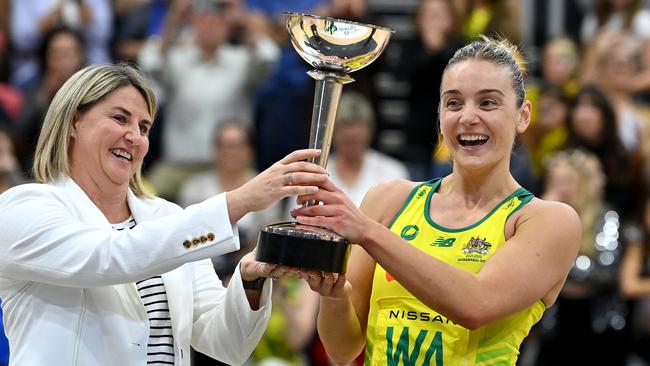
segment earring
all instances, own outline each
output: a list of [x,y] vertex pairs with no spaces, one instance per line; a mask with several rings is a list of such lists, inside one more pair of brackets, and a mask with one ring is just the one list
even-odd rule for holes
[[76,133],[73,129],[70,134],[71,137],[74,138],[76,137]]

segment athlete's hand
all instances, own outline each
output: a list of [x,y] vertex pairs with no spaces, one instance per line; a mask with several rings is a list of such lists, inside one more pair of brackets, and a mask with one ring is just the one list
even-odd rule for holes
[[344,237],[352,243],[359,244],[364,242],[364,237],[372,231],[372,227],[379,224],[364,214],[350,199],[347,195],[328,178],[323,183],[319,183],[319,189],[317,192],[298,196],[297,201],[299,205],[312,200],[317,200],[324,204],[297,208],[290,213],[299,223],[310,225],[324,227],[333,231]]
[[352,288],[349,282],[348,282],[343,274],[332,273],[328,272],[322,272],[321,276],[311,275],[305,279],[312,290],[324,297],[333,298],[344,298],[350,296]]

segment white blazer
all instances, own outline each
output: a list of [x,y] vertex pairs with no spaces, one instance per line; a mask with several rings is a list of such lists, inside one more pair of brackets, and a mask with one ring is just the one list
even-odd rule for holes
[[145,309],[134,282],[161,273],[168,297],[174,341],[176,365],[190,366],[190,344],[196,349],[228,364],[241,364],[245,362],[263,334],[270,315],[271,280],[265,282],[259,311],[251,311],[237,269],[227,289],[223,287],[208,258],[240,249],[236,227],[230,225],[224,194],[182,210],[176,205],[161,199],[141,199],[128,192],[128,205],[138,225],[131,230],[115,231],[101,212],[71,178],[53,184],[25,184],[11,189],[0,195],[0,296],[4,313],[4,323],[10,346],[10,365],[71,365],[78,366],[111,365],[120,366],[145,365],[149,330]]

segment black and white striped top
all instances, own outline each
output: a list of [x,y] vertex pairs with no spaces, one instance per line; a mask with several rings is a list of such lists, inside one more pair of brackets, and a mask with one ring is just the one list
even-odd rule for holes
[[[147,365],[174,365],[174,345],[171,320],[169,310],[166,292],[161,276],[155,276],[135,283],[145,308],[148,318],[150,331],[147,349]],[[132,217],[121,223],[111,225],[116,230],[130,229],[136,226],[135,220]]]

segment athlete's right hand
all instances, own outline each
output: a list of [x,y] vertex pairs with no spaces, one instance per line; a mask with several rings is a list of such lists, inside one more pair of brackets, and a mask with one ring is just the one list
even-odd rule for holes
[[342,298],[349,297],[351,294],[352,288],[350,283],[346,280],[345,275],[341,274],[326,272],[322,272],[322,276],[308,276],[306,280],[312,290],[324,297],[333,298]]

